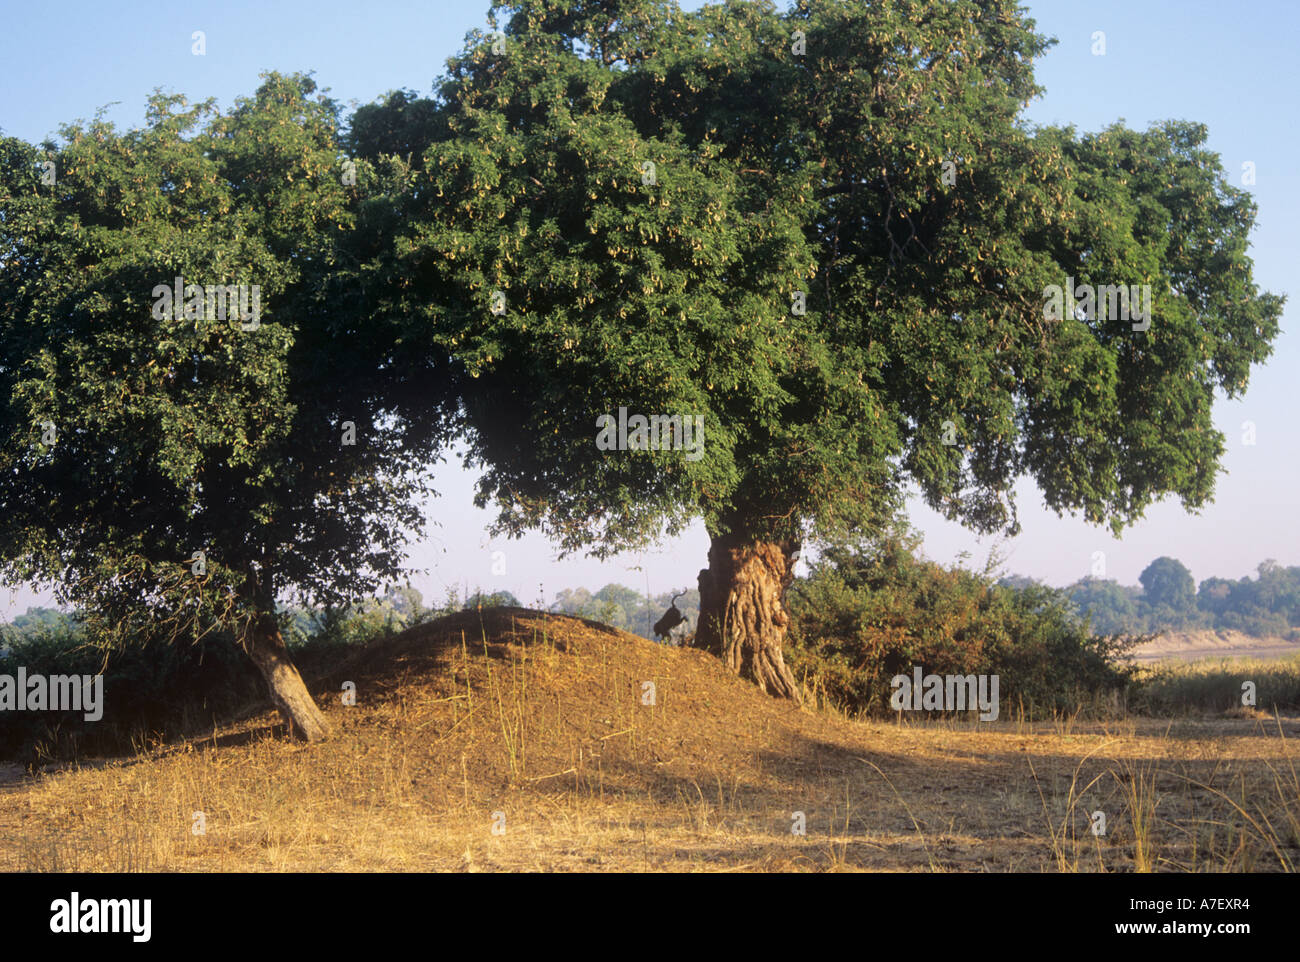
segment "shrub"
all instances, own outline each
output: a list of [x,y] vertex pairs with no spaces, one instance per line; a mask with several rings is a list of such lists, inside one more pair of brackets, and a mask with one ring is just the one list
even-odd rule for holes
[[261,690],[260,676],[229,636],[211,634],[196,644],[170,644],[162,639],[149,639],[138,646],[107,652],[100,649],[75,618],[61,625],[20,632],[10,628],[5,631],[6,649],[0,672],[13,675],[21,665],[29,675],[104,675],[102,717],[97,721],[87,722],[82,711],[4,712],[0,724],[0,757],[32,762],[87,753],[122,752],[172,728],[190,729],[213,724],[217,717],[248,701],[250,694]]
[[1001,704],[1023,704],[1030,712],[1073,711],[1125,686],[1130,671],[1111,660],[1141,639],[1093,635],[1063,591],[1032,583],[1020,588],[995,585],[990,577],[959,568],[950,569],[915,557],[919,538],[903,525],[880,537],[827,546],[807,576],[793,583],[786,602],[791,616],[787,661],[809,690],[850,713],[881,715],[889,713],[890,679],[919,665],[928,674],[998,674]]

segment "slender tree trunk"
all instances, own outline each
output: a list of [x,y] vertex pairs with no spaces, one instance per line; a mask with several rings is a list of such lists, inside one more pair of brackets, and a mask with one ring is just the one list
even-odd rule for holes
[[313,700],[289,654],[274,615],[264,614],[257,620],[249,634],[247,648],[249,655],[264,677],[274,702],[293,733],[309,742],[323,740],[332,733],[331,727]]
[[732,671],[757,683],[762,690],[775,696],[801,702],[798,686],[783,659],[782,648],[789,619],[783,606],[784,593],[791,582],[798,546],[792,543],[757,542],[736,534],[713,537],[709,553],[709,567],[699,573],[700,610],[695,645],[717,654]]

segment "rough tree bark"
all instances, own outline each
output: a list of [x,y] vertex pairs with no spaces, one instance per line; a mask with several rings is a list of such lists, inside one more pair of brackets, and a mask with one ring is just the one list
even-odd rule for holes
[[309,742],[319,741],[329,737],[332,732],[331,727],[312,698],[298,670],[290,657],[274,614],[264,614],[258,618],[248,635],[247,652],[265,679],[273,700],[292,733]]
[[734,672],[757,683],[762,690],[777,697],[801,701],[798,685],[783,659],[782,648],[789,619],[783,606],[784,593],[793,579],[793,570],[799,546],[789,542],[756,542],[737,534],[713,537],[709,553],[709,567],[699,572],[700,611],[694,644],[716,654]]

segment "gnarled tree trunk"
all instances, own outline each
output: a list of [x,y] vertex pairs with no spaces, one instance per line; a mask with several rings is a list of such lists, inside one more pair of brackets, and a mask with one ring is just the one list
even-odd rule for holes
[[323,740],[332,733],[331,727],[309,693],[298,670],[290,657],[274,615],[264,614],[255,623],[248,635],[247,651],[267,682],[273,700],[292,732],[308,742]]
[[731,670],[757,683],[766,693],[800,702],[799,688],[781,653],[789,619],[783,606],[784,593],[791,582],[799,545],[791,543],[757,542],[739,535],[730,534],[713,537],[709,553],[709,567],[699,572],[700,611],[694,645],[716,653]]

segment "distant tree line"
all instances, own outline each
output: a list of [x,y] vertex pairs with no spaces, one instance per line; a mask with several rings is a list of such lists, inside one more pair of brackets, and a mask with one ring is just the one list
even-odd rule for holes
[[[1233,630],[1255,636],[1278,636],[1294,639],[1300,638],[1300,566],[1284,567],[1269,559],[1257,566],[1257,577],[1236,579],[1208,577],[1197,585],[1189,569],[1176,559],[1165,556],[1156,559],[1141,573],[1139,586],[1124,586],[1112,579],[1084,578],[1065,589],[1080,617],[1088,619],[1092,630],[1105,634],[1141,634],[1175,630]],[[1003,578],[1004,585],[1022,588],[1029,578]]]

